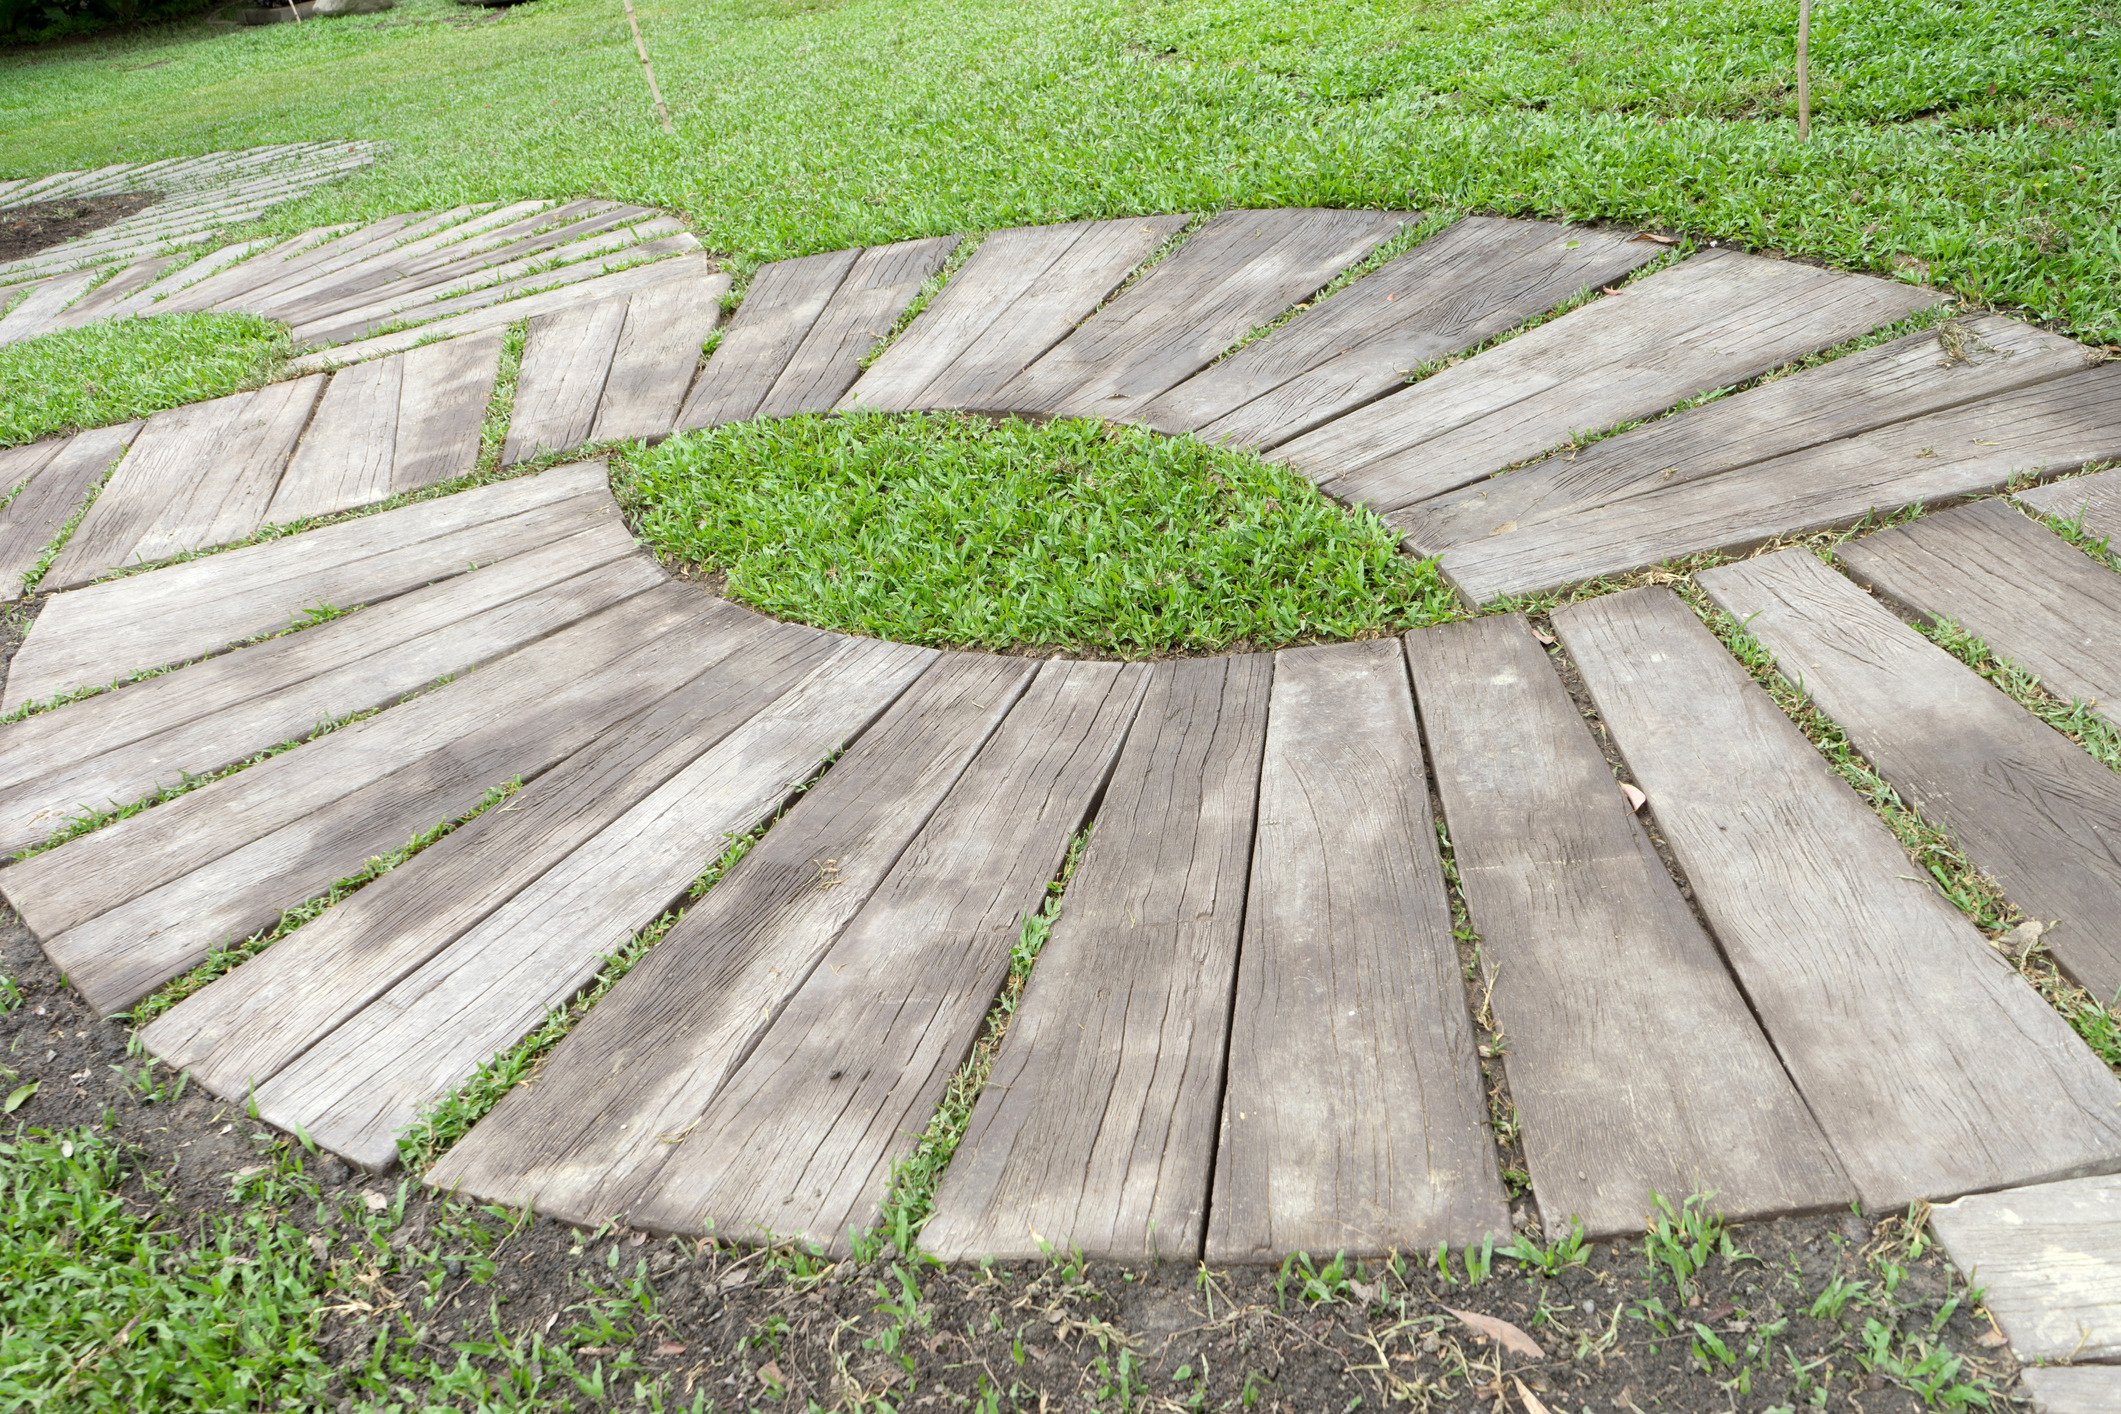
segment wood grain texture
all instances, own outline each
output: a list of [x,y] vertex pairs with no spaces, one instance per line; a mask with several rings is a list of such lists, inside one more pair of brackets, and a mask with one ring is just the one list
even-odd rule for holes
[[1408,507],[1397,517],[1410,542],[1426,554],[1444,554],[1447,569],[1471,595],[1484,599],[1638,568],[1649,555],[1677,553],[1677,543],[1662,535],[1666,501],[1673,488],[1746,475],[1759,464],[2071,372],[2083,366],[2083,348],[2063,338],[1996,316],[1978,316],[1883,344],[1651,423],[1582,448]]
[[331,377],[275,491],[264,517],[270,523],[285,523],[386,497],[389,493],[407,354],[347,369]]
[[1038,1257],[1042,1246],[1120,1260],[1198,1257],[1204,1233],[1272,673],[1270,656],[1247,655],[1157,664],[1091,838],[949,1169],[943,1177],[922,1246],[942,1258]]
[[[620,1212],[669,1157],[667,1139],[693,1120],[875,890],[1020,696],[1034,669],[1025,660],[954,654],[940,657],[758,843],[603,1000],[544,1061],[539,1086],[514,1090],[426,1175],[437,1187],[537,1203],[545,1211],[569,1215]],[[628,1088],[614,1096],[607,1080],[616,1065],[629,1074]]]
[[81,297],[102,274],[100,269],[93,268],[53,275],[33,287],[0,315],[0,347],[36,337],[57,326],[66,307]]
[[1511,1226],[1475,1050],[1476,1042],[1435,840],[1419,734],[1400,644],[1388,639],[1280,651],[1275,668],[1206,1248],[1208,1263],[1273,1260],[1291,1251],[1378,1254],[1472,1244]]
[[1985,1289],[1983,1303],[2008,1335],[2013,1353],[2021,1360],[2111,1360],[2121,1357],[2121,1178],[2112,1174],[1966,1197],[1931,1211],[1932,1228],[1970,1281]]
[[863,250],[788,361],[759,406],[757,417],[778,417],[831,410],[861,374],[861,361],[880,343],[929,279],[939,273],[959,241],[954,235],[902,242]]
[[663,284],[629,298],[626,318],[590,432],[592,440],[649,439],[663,437],[674,428],[680,408],[699,367],[704,343],[719,323],[725,282],[703,278],[695,281]]
[[1836,555],[1858,581],[1931,621],[1951,621],[1983,640],[1995,654],[2033,672],[2056,696],[2090,703],[2111,721],[2121,721],[2121,577],[2001,500],[1961,506],[1845,544]]
[[752,418],[861,253],[851,248],[767,264],[756,272],[722,340],[703,368],[676,422],[680,431]]
[[2077,1366],[2026,1367],[2020,1371],[2022,1383],[2032,1398],[2035,1414],[2111,1414],[2121,1407],[2121,1365],[2086,1365]]
[[1552,619],[1755,1012],[1868,1209],[1884,1210],[1988,1188],[2121,1168],[2121,1082],[1931,883],[1884,825],[1675,594],[1644,588],[1559,610]]
[[1469,349],[1587,290],[1616,281],[1657,254],[1657,245],[1616,232],[1474,216],[1457,222],[1259,340],[1171,389],[1142,411],[1141,420],[1166,432],[1195,432],[1217,443],[1266,447],[1289,439],[1402,385],[1419,365]]
[[24,592],[23,583],[87,496],[124,454],[145,424],[136,421],[0,451],[0,493],[14,492],[0,512],[0,601],[19,599]]
[[1853,584],[1804,551],[1790,551],[1706,572],[1699,578],[1704,590],[1771,652],[1781,673],[1802,688],[1908,805],[1945,830],[1976,868],[1996,881],[2013,903],[2051,927],[2043,938],[2063,968],[2102,1001],[2121,996],[2121,778],[1911,628]]
[[1217,216],[995,395],[995,409],[1131,420],[1156,397],[1193,374],[1251,330],[1312,295],[1398,228],[1403,218],[1388,212],[1300,210],[1230,211]]
[[899,339],[867,370],[842,401],[843,408],[882,410],[971,407],[992,403],[999,389],[1083,321],[1159,246],[1184,227],[1184,217],[1162,216],[1017,228],[992,233]]
[[625,322],[628,299],[617,298],[585,304],[543,315],[529,322],[502,459],[509,465],[546,452],[561,451],[587,441]]
[[1593,1237],[1639,1230],[1656,1194],[1670,1201],[1713,1190],[1718,1208],[1733,1218],[1818,1210],[1846,1203],[1854,1193],[1718,954],[1661,863],[1574,704],[1522,618],[1492,617],[1409,633],[1407,651],[1472,927],[1478,932],[1535,1194],[1549,1234],[1567,1233],[1573,1218]]
[[1574,436],[1655,414],[1692,395],[1740,381],[1936,303],[1936,293],[1866,277],[1724,251],[1708,251],[1532,330],[1283,444],[1278,453],[1336,497],[1385,513],[1445,493],[1560,446]]
[[393,494],[417,491],[475,470],[486,411],[494,396],[505,338],[497,331],[418,347],[405,354],[405,379],[397,426],[390,487]]
[[833,665],[818,669],[816,661],[833,649],[830,635],[771,624],[766,637],[800,637],[812,649],[805,662],[774,662],[754,646],[728,658],[720,671],[688,684],[683,692],[730,696],[746,704],[729,717],[742,722],[566,857],[347,1020],[256,1091],[260,1114],[285,1127],[298,1122],[320,1143],[369,1168],[386,1167],[396,1159],[395,1138],[426,1110],[590,982],[606,957],[683,898],[688,886],[737,838],[765,822],[823,762],[872,721],[898,685],[886,678],[866,693],[848,689]]
[[490,787],[533,777],[688,679],[695,659],[670,650],[727,624],[733,612],[684,586],[668,585],[642,594],[410,702],[0,872],[0,888],[84,995],[103,1012],[127,1005],[220,946],[241,939],[417,833],[469,810]]
[[634,1219],[660,1229],[811,1241],[844,1252],[850,1233],[873,1225],[896,1163],[909,1157],[1007,977],[1011,952],[1109,777],[1149,676],[1142,665],[1048,662],[878,888],[738,1067],[627,1206]]
[[602,463],[570,466],[220,554],[50,596],[10,667],[0,711],[213,652],[260,634],[277,632],[322,605],[344,610],[380,601],[592,525],[618,522]]
[[2052,481],[2013,492],[2013,498],[2038,514],[2057,518],[2074,524],[2087,534],[2110,542],[2121,536],[2121,467],[2084,476]]

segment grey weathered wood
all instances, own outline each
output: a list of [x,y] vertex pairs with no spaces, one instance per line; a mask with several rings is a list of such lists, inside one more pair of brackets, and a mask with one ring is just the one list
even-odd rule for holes
[[1751,476],[1758,465],[2079,369],[2082,346],[2011,320],[1981,316],[1896,340],[1639,427],[1568,455],[1554,457],[1406,508],[1395,519],[1422,554],[1443,554],[1447,569],[1474,598],[1530,591],[1632,569],[1702,546],[1675,540],[1665,531],[1665,507],[1676,487]]
[[395,451],[406,354],[342,370],[330,378],[277,486],[263,518],[269,523],[283,524],[388,496]]
[[111,569],[239,540],[259,529],[282,473],[322,391],[324,380],[314,376],[156,414],[148,421],[52,565],[46,581],[52,588],[80,585]]
[[940,1190],[921,1244],[940,1257],[1037,1257],[1043,1246],[1121,1260],[1198,1257],[1204,1233],[1272,672],[1270,656],[1248,655],[1157,664],[1085,853]]
[[888,333],[927,280],[939,272],[958,243],[956,236],[943,236],[863,249],[760,403],[756,416],[773,417],[830,410],[861,373],[860,362]]
[[523,461],[544,451],[559,451],[587,441],[625,321],[627,300],[618,297],[544,315],[529,322],[502,459],[505,464]]
[[117,307],[153,283],[180,260],[177,255],[152,255],[133,262],[74,301],[52,324],[52,328],[79,327],[95,320],[111,316]]
[[[777,702],[712,746],[601,832],[257,1089],[259,1112],[277,1124],[300,1123],[321,1142],[364,1166],[385,1167],[395,1158],[395,1137],[493,1054],[513,1043],[592,979],[602,960],[683,897],[689,884],[737,837],[757,827],[794,794],[807,776],[873,719],[897,688],[888,680],[869,693],[849,692],[829,666],[804,676]],[[757,680],[741,661],[685,691],[727,691],[720,676],[749,687]],[[830,639],[806,634],[821,651]]]
[[0,512],[0,600],[18,599],[24,591],[23,582],[88,494],[124,453],[144,424],[132,422],[0,452],[0,493],[14,492]]
[[1106,663],[1048,663],[869,900],[678,1143],[667,1144],[664,1163],[615,1204],[652,1228],[806,1240],[844,1252],[850,1232],[872,1225],[896,1163],[909,1156],[1007,976],[1011,951],[1109,777],[1146,683],[1147,668]]
[[1885,827],[1675,594],[1645,588],[1559,610],[1553,621],[1753,1008],[1868,1209],[1881,1210],[1977,1190],[2121,1167],[2121,1082],[1929,881]]
[[1875,591],[1933,621],[1952,621],[1984,641],[1994,653],[2034,673],[2056,696],[2090,703],[2111,720],[2121,720],[2121,577],[2006,503],[1996,499],[1958,507],[1844,545],[1836,554],[1852,575]]
[[430,253],[444,247],[462,245],[485,233],[519,224],[530,224],[551,205],[545,201],[529,201],[481,210],[458,221],[441,221],[419,234],[373,247],[350,264],[310,272],[306,277],[290,282],[271,281],[253,282],[256,293],[243,295],[235,302],[248,303],[254,312],[280,319],[339,295],[377,290],[409,276],[410,269]]
[[1931,1226],[1971,1282],[1985,1289],[1983,1303],[2008,1335],[2012,1352],[2021,1360],[2111,1360],[2121,1357],[2121,1177],[2110,1174],[1962,1198],[1931,1211]]
[[1658,413],[1689,396],[1743,380],[1936,303],[1936,292],[1777,260],[1712,249],[1289,441],[1278,453],[1335,496],[1385,513],[1446,492],[1562,445],[1574,436]]
[[181,252],[177,263],[151,283],[129,294],[104,312],[106,317],[116,318],[148,313],[176,312],[161,302],[231,266],[270,248],[270,242],[254,241],[220,247],[189,260],[190,251]]
[[701,372],[679,416],[676,427],[689,430],[752,418],[772,389],[791,356],[802,343],[861,252],[850,248],[765,265],[756,272],[723,338]]
[[2044,938],[2063,967],[2103,1001],[2121,995],[2121,778],[2040,721],[1807,552],[1788,551],[1703,573],[1701,586],[1771,652],[1782,674],[1804,690],[1907,803],[1947,831],[1977,869],[1995,879],[2014,903],[2052,927]]
[[1284,441],[1402,385],[1416,367],[1486,341],[1584,291],[1608,284],[1654,257],[1659,247],[1623,233],[1475,216],[1459,221],[1266,336],[1173,388],[1143,410],[1140,420],[1168,432],[1195,432],[1218,443],[1266,447]]
[[596,523],[616,520],[602,463],[569,466],[149,572],[51,596],[10,665],[1,711],[212,652],[257,635],[277,631],[312,610],[372,604]]
[[694,287],[678,282],[633,295],[627,302],[625,321],[589,434],[594,441],[664,437],[674,429],[680,408],[700,364],[704,343],[721,319],[720,297],[727,284],[701,278]]
[[2111,1414],[2121,1407],[2121,1365],[2085,1365],[2080,1366],[2029,1367],[2021,1370],[2021,1379],[2033,1402],[2035,1414]]
[[65,308],[86,293],[102,272],[98,268],[54,275],[36,286],[0,315],[0,345],[12,344],[36,337],[55,327]]
[[1157,396],[1198,371],[1247,332],[1310,296],[1400,226],[1403,217],[1381,211],[1294,210],[1225,212],[1211,220],[1179,248],[995,395],[998,409],[1130,420]]
[[667,585],[624,602],[410,702],[0,872],[0,888],[84,996],[105,1012],[128,1004],[222,945],[269,924],[285,909],[320,894],[369,858],[476,804],[481,792],[511,779],[532,777],[688,679],[712,645],[693,641],[746,630],[736,611],[685,586]]
[[465,672],[663,581],[661,571],[618,526],[606,524],[257,648],[213,658],[13,724],[0,738],[0,850],[11,852],[36,844],[77,813],[129,803],[302,735],[317,724],[386,705],[447,675]]
[[1400,643],[1388,639],[1281,651],[1276,661],[1206,1249],[1208,1262],[1276,1260],[1288,1252],[1376,1254],[1472,1244],[1511,1229],[1476,1053],[1476,1043],[1436,843],[1418,730]]
[[1845,1204],[1854,1193],[1725,967],[1634,817],[1596,743],[1522,618],[1492,617],[1410,633],[1405,641],[1471,924],[1478,933],[1534,1190],[1549,1233],[1565,1233],[1576,1218],[1592,1236],[1639,1230],[1656,1194],[1672,1202],[1709,1191],[1732,1217],[1810,1211]]
[[[545,1060],[538,1087],[516,1089],[429,1173],[430,1184],[480,1193],[517,1195],[557,1214],[607,1212],[667,1158],[664,1138],[691,1121],[880,883],[1018,698],[1033,670],[1025,660],[950,654],[937,661],[700,903],[696,904]],[[626,1068],[630,1084],[617,1094],[607,1082],[615,1065]]]
[[1018,228],[992,233],[914,322],[862,376],[841,403],[851,409],[955,408],[990,404],[1001,387],[1089,316],[1156,248],[1184,227],[1186,218],[1174,215]]
[[927,659],[923,651],[859,642],[835,647],[826,635],[785,627],[753,639],[741,656],[712,662],[702,675],[527,785],[501,810],[491,810],[170,1012],[142,1037],[149,1047],[222,1095],[242,1095],[292,1064],[317,1043],[609,828],[813,669],[831,673],[851,704],[897,691]]
[[481,444],[484,416],[494,394],[504,341],[498,332],[414,348],[406,354],[404,399],[401,403],[391,481],[393,494],[418,490],[473,471]]
[[2111,542],[2121,537],[2121,467],[2083,476],[2058,480],[2013,492],[2014,499],[2041,515],[2054,517],[2074,524],[2085,533]]

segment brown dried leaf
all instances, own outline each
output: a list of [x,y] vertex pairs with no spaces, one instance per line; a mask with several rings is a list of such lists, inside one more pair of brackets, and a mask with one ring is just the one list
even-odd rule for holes
[[1630,806],[1632,811],[1640,811],[1646,803],[1647,799],[1646,794],[1636,786],[1631,783],[1623,781],[1619,783],[1620,787]]
[[1475,1312],[1446,1307],[1444,1309],[1476,1334],[1498,1344],[1506,1350],[1534,1359],[1544,1358],[1544,1350],[1519,1327],[1503,1319]]
[[1527,1414],[1551,1414],[1550,1410],[1526,1385],[1522,1379],[1513,1376],[1513,1382]]

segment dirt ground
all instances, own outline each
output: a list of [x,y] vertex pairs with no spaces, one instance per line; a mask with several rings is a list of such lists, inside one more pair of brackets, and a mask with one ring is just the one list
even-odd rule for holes
[[138,212],[159,199],[155,193],[137,192],[104,196],[35,202],[0,210],[0,262],[13,260],[74,238]]

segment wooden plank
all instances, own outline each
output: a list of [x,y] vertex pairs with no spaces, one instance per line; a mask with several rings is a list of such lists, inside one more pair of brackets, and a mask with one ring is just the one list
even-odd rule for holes
[[921,1245],[943,1258],[1038,1257],[1043,1246],[1117,1260],[1198,1257],[1205,1226],[1272,671],[1267,654],[1157,663],[1090,841],[940,1190]]
[[[518,1088],[426,1175],[437,1187],[516,1194],[553,1214],[609,1212],[666,1158],[662,1137],[692,1119],[875,889],[1023,691],[1033,666],[1023,659],[953,654],[940,658],[699,904],[695,905],[543,1062],[538,1086]],[[624,1088],[610,1084],[615,1066],[628,1075]]]
[[305,734],[318,723],[387,705],[448,675],[461,674],[658,584],[665,577],[620,528],[606,524],[318,627],[205,661],[15,723],[0,739],[0,848],[10,852],[38,843],[77,813],[137,800]]
[[161,302],[225,269],[271,248],[271,242],[253,241],[221,247],[189,260],[183,259],[154,282],[131,294],[107,311],[107,317],[115,318],[176,311]]
[[0,888],[86,999],[103,1012],[124,1007],[205,957],[213,948],[242,938],[418,832],[471,807],[483,791],[514,778],[531,778],[695,675],[702,663],[755,632],[747,616],[684,586],[666,585],[620,604],[410,702],[0,872]]
[[676,423],[681,431],[752,418],[860,255],[858,250],[839,250],[769,264],[757,270],[725,334],[694,385]]
[[928,279],[939,273],[960,239],[954,235],[902,242],[863,250],[786,364],[757,411],[760,418],[830,410],[861,375],[861,361],[882,341]]
[[1952,621],[1984,641],[1996,654],[2035,674],[2056,696],[2091,704],[2110,720],[2121,720],[2121,577],[2002,501],[1985,501],[1958,507],[1846,544],[1836,554],[1851,574],[1873,591],[1932,621]]
[[[1983,315],[1899,339],[1646,425],[1594,444],[1408,507],[1396,519],[1423,554],[1445,554],[1452,573],[1478,597],[1634,569],[1669,543],[1658,536],[1671,488],[1742,475],[1759,464],[2080,369],[2082,346],[2015,321]],[[1596,536],[1581,533],[1587,522],[1602,527]]]
[[2067,1367],[2027,1367],[2020,1372],[2023,1383],[2033,1402],[2035,1414],[2110,1414],[2121,1407],[2121,1366],[2106,1365]]
[[1522,618],[1487,618],[1410,633],[1407,650],[1463,889],[1482,948],[1494,1014],[1504,1034],[1505,1064],[1536,1197],[1549,1234],[1567,1233],[1574,1218],[1594,1237],[1639,1231],[1656,1195],[1674,1201],[1712,1191],[1718,1208],[1734,1218],[1819,1210],[1847,1203],[1854,1193],[1730,975],[1634,817],[1596,743]]
[[527,785],[503,809],[488,812],[179,1006],[142,1035],[149,1047],[221,1095],[246,1095],[597,836],[777,696],[790,672],[826,671],[847,703],[888,699],[923,669],[932,652],[865,640],[829,641],[825,635],[790,628],[764,638],[736,667],[743,679],[729,682],[725,661]]
[[1446,492],[1562,445],[1577,434],[1651,416],[1690,396],[1740,381],[1937,303],[1935,291],[1727,251],[1711,249],[1287,442],[1278,452],[1330,494],[1385,513]]
[[253,312],[284,320],[286,316],[334,297],[355,297],[407,277],[410,269],[439,249],[461,245],[499,229],[534,224],[552,203],[534,200],[485,209],[458,221],[439,223],[423,233],[388,242],[344,266],[319,269],[294,282],[261,282],[252,296]]
[[1297,210],[1223,212],[995,395],[998,409],[1131,420],[1156,397],[1193,374],[1252,329],[1313,294],[1400,226],[1403,218],[1390,212]]
[[228,247],[207,256],[180,273],[184,280],[179,287],[162,291],[151,312],[157,314],[192,312],[241,306],[245,291],[271,281],[331,240],[334,228],[313,228],[273,244]]
[[299,1121],[333,1150],[369,1167],[386,1166],[395,1156],[395,1136],[494,1053],[513,1043],[593,978],[603,958],[682,899],[689,883],[723,851],[729,839],[761,825],[794,795],[804,778],[869,723],[897,689],[848,694],[829,666],[809,675],[760,716],[711,748],[604,831],[258,1089],[259,1112],[276,1123]]
[[598,522],[617,519],[602,463],[568,466],[209,557],[51,596],[10,664],[1,711],[220,650],[243,640],[279,630],[313,610],[372,604]]
[[622,1205],[634,1221],[659,1229],[811,1241],[844,1252],[851,1232],[872,1225],[896,1164],[908,1157],[966,1055],[1008,973],[1012,949],[1108,780],[1149,675],[1142,665],[1048,662],[882,883],[762,1036],[754,1031],[748,1057],[664,1151],[664,1162],[630,1188]]
[[526,460],[542,452],[559,451],[587,442],[625,322],[628,299],[613,298],[550,313],[531,321],[524,347],[502,460],[505,465]]
[[101,267],[53,275],[34,288],[0,315],[0,346],[21,342],[44,333],[56,326],[65,308],[87,291],[103,273]]
[[1612,283],[1655,256],[1658,246],[1622,232],[1474,216],[1459,221],[1271,333],[1168,391],[1143,410],[1139,419],[1166,432],[1195,432],[1217,443],[1262,447],[1280,443],[1401,386],[1419,365],[1470,349],[1588,289]]
[[505,340],[500,333],[488,333],[416,348],[405,354],[405,388],[398,423],[391,482],[393,494],[422,489],[474,471],[479,454],[485,415],[494,395]]
[[2121,996],[2121,778],[1906,625],[1869,595],[1804,551],[1788,551],[1703,573],[1701,586],[1772,653],[1783,675],[1800,686],[1907,804],[1947,831],[1977,869],[1994,879],[2013,902],[2051,927],[2043,937],[2064,969],[2102,1000]]
[[2013,492],[2013,498],[2039,515],[2054,517],[2074,524],[2086,534],[2111,542],[2121,535],[2121,467],[2088,475],[2058,480]]
[[19,599],[24,592],[23,582],[86,496],[125,452],[144,424],[132,422],[0,452],[0,492],[14,492],[0,512],[0,601]]
[[1887,829],[1675,594],[1646,588],[1561,609],[1552,619],[1747,996],[1867,1209],[1885,1210],[1973,1191],[2121,1167],[2121,1082],[1929,881]]
[[1206,1249],[1209,1264],[1275,1260],[1292,1251],[1378,1254],[1472,1244],[1511,1231],[1476,1051],[1476,1041],[1432,824],[1421,746],[1401,646],[1389,639],[1277,653]]
[[182,258],[175,255],[153,255],[134,261],[109,279],[91,289],[64,311],[52,324],[53,328],[79,327],[95,320],[110,317],[118,306],[154,282]]
[[2121,1178],[2111,1174],[1966,1197],[1931,1211],[1931,1226],[1970,1282],[1984,1288],[1983,1304],[2000,1324],[2019,1360],[2111,1360],[2121,1356]]
[[345,369],[330,378],[275,490],[263,520],[282,525],[388,496],[396,442],[406,354]]
[[1136,267],[1185,226],[1185,217],[1174,215],[1015,228],[992,233],[906,331],[860,378],[841,403],[845,408],[888,410],[986,405],[1003,385],[1063,338],[1112,294]]
[[661,438],[673,429],[686,394],[699,367],[705,342],[720,321],[723,285],[704,278],[689,286],[681,281],[636,294],[627,301],[625,320],[589,433],[593,441]]
[[50,568],[45,582],[52,587],[78,586],[111,569],[241,540],[257,530],[324,385],[322,377],[311,376],[216,400],[173,409],[152,416]]

